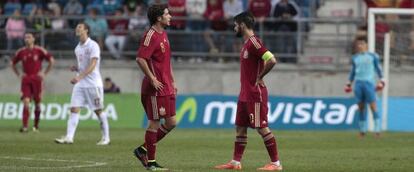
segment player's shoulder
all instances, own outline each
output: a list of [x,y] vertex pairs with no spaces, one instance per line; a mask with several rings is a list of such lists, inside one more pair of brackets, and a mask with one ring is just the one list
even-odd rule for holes
[[155,32],[156,32],[153,28],[149,28],[151,29],[148,29],[145,33],[143,37],[143,42],[141,43],[145,46],[149,46],[152,41],[156,38],[156,36]]
[[26,51],[26,47],[22,47],[18,49],[15,54],[17,55],[18,54],[24,51],[25,49]]
[[47,52],[48,51],[44,48],[40,46],[36,45],[35,44],[34,48],[40,51],[41,51],[41,52],[46,54]]
[[377,53],[373,52],[367,52],[368,54],[369,55],[375,58],[379,58],[379,55]]
[[90,38],[88,39],[90,39],[88,43],[88,46],[91,48],[100,49],[99,44],[94,40]]
[[255,36],[251,36],[248,41],[254,48],[259,49],[263,47],[261,40],[257,37]]

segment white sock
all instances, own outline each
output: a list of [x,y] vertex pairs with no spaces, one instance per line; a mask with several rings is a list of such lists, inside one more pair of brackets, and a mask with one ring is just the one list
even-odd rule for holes
[[98,117],[100,121],[100,123],[101,131],[103,139],[110,139],[109,134],[109,126],[107,117],[106,113],[104,113],[102,112]]
[[77,113],[71,113],[67,122],[67,133],[66,137],[72,140],[73,140],[76,130],[79,120],[79,114]]
[[241,163],[239,161],[233,160],[230,162],[234,165],[239,165]]
[[277,162],[273,162],[271,163],[277,166],[280,166],[280,161],[275,161]]

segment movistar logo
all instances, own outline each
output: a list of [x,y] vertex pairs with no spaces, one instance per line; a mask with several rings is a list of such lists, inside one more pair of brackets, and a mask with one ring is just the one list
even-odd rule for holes
[[197,103],[195,98],[194,97],[190,97],[186,99],[185,100],[178,109],[176,113],[176,119],[179,124],[180,122],[187,113],[188,115],[188,122],[192,123],[193,122],[194,122],[197,116]]

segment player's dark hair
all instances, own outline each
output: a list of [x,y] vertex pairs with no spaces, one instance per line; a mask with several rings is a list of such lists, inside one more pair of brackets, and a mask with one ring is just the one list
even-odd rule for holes
[[155,4],[151,6],[150,6],[148,10],[147,16],[151,26],[155,24],[158,20],[157,21],[158,17],[160,17],[164,14],[164,10],[168,8],[168,6],[164,4]]
[[355,41],[362,41],[367,42],[367,37],[363,36],[360,36],[356,38]]
[[244,23],[245,24],[247,28],[252,29],[254,28],[255,20],[253,14],[249,13],[251,12],[244,11],[246,12],[243,12],[239,14],[234,17],[234,21],[238,24]]
[[30,34],[34,37],[35,37],[35,33],[33,32],[27,31],[29,32],[25,32],[25,36],[26,34]]
[[80,24],[84,26],[84,27],[87,31],[88,36],[90,32],[90,28],[88,24],[84,22],[79,22],[78,25]]

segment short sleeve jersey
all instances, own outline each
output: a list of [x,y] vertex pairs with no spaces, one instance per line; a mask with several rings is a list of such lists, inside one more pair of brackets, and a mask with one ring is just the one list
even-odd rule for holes
[[51,61],[52,57],[46,50],[38,46],[34,46],[33,48],[29,48],[25,47],[18,50],[12,60],[12,64],[16,64],[20,61],[22,61],[23,71],[26,75],[36,75],[41,71],[42,67],[42,61],[45,60]]
[[146,32],[141,40],[139,48],[137,54],[137,58],[142,58],[146,60],[150,70],[154,75],[157,79],[160,82],[164,85],[163,89],[157,91],[151,84],[149,78],[145,76],[143,80],[141,90],[141,94],[145,95],[156,96],[165,96],[174,94],[173,82],[171,70],[171,54],[169,41],[166,32],[159,33],[152,28]]
[[75,49],[75,54],[77,59],[78,65],[78,74],[82,73],[86,71],[93,58],[97,58],[97,62],[95,67],[91,73],[90,73],[78,82],[75,86],[87,88],[88,87],[103,87],[103,84],[100,72],[100,48],[98,44],[93,40],[89,38],[83,44],[81,43],[78,44]]
[[251,36],[244,44],[240,56],[240,76],[241,88],[239,97],[239,101],[246,102],[262,102],[264,96],[268,96],[262,94],[264,88],[260,87],[261,86],[256,85],[256,81],[260,73],[263,69],[264,65],[264,61],[262,58],[263,54],[268,51],[264,46],[260,40],[255,36]]

